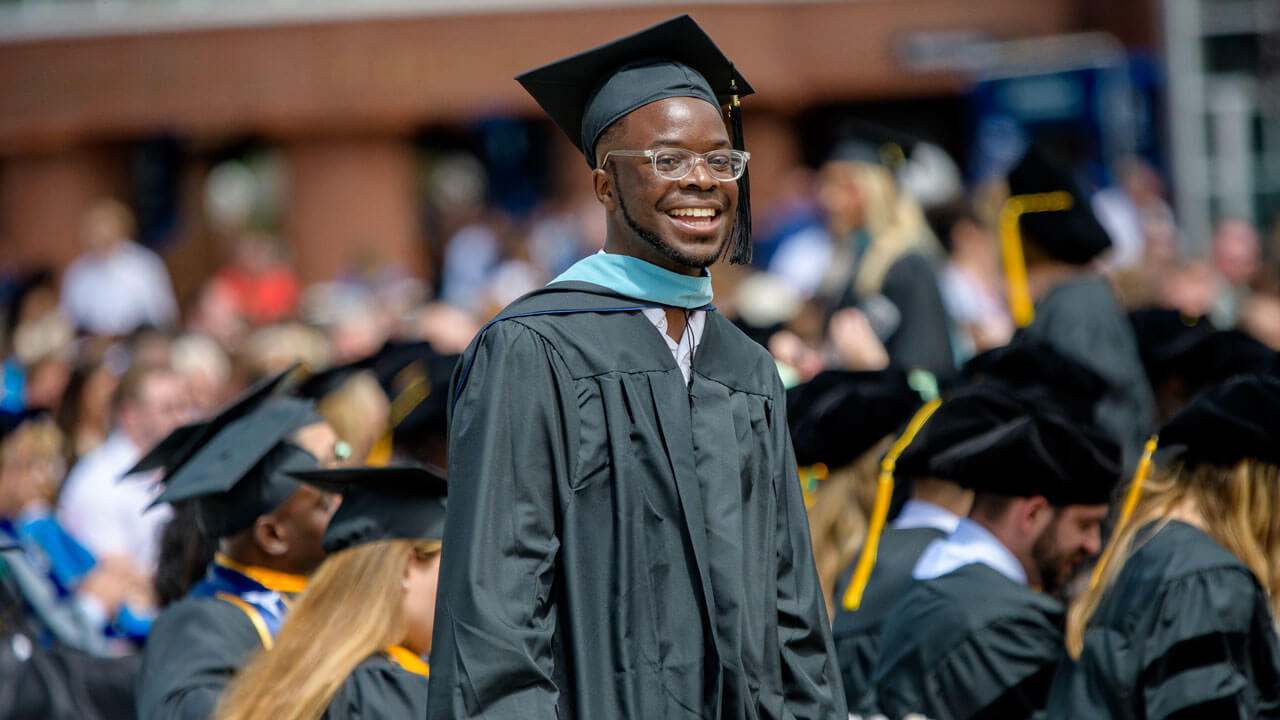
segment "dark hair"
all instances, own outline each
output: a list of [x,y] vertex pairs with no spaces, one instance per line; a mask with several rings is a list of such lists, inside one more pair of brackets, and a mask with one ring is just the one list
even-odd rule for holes
[[962,222],[970,222],[981,225],[980,221],[967,199],[961,198],[945,204],[926,210],[925,214],[926,220],[934,234],[947,253],[952,252],[952,239],[951,235],[954,227]]
[[173,516],[162,532],[160,539],[160,548],[156,571],[153,578],[153,586],[158,604],[162,608],[184,597],[203,575],[207,566],[213,559],[216,547],[203,531],[199,521],[197,500],[192,499],[173,503]]

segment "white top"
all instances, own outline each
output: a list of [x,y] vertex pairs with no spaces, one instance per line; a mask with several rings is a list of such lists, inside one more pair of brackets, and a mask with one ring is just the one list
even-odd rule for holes
[[958,515],[936,504],[926,501],[915,499],[908,499],[890,527],[896,529],[934,528],[949,534],[954,532],[961,519]]
[[918,580],[927,580],[947,574],[963,566],[976,562],[985,564],[1019,584],[1027,584],[1026,573],[1020,562],[1004,544],[983,526],[967,518],[959,520],[955,530],[948,537],[933,541],[924,549],[913,570],[913,577]]
[[164,327],[174,324],[178,313],[168,272],[159,256],[133,241],[123,241],[107,256],[81,255],[68,266],[62,279],[61,306],[76,325],[98,335],[124,335],[145,324]]
[[681,335],[680,342],[676,343],[667,333],[668,324],[664,308],[648,308],[641,311],[648,320],[655,326],[666,343],[683,375],[686,385],[690,382],[692,357],[695,350],[700,343],[705,325],[705,311],[693,311],[689,315],[686,331]]
[[173,514],[168,504],[146,509],[162,490],[159,471],[137,474],[122,480],[123,474],[141,458],[141,452],[121,430],[110,434],[106,441],[78,461],[66,478],[57,509],[57,519],[68,532],[99,558],[109,555],[126,555],[148,570],[154,569],[158,555],[160,532]]

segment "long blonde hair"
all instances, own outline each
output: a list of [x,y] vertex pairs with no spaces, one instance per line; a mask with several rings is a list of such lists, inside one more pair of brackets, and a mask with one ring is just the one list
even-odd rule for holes
[[353,546],[328,557],[314,573],[307,588],[289,614],[271,650],[260,653],[240,671],[225,692],[215,716],[219,720],[254,720],[262,717],[277,720],[313,720],[321,716],[350,673],[363,660],[387,646],[402,643],[408,629],[403,604],[403,581],[411,556],[424,560],[440,550],[439,542],[408,540],[388,540]]
[[821,484],[808,511],[812,547],[820,582],[830,616],[836,606],[835,588],[839,574],[853,562],[865,539],[869,518],[875,499],[879,460],[894,437],[888,436],[870,448],[849,464],[834,470]]
[[1124,565],[1140,546],[1138,532],[1153,521],[1165,525],[1179,508],[1189,506],[1201,516],[1204,532],[1237,557],[1251,570],[1271,599],[1273,615],[1280,609],[1280,574],[1275,566],[1280,560],[1280,467],[1247,458],[1230,467],[1177,462],[1145,483],[1142,496],[1128,521],[1116,528],[1103,557],[1110,557],[1096,584],[1073,602],[1067,617],[1066,644],[1071,657],[1078,658],[1082,650],[1084,630],[1103,598],[1116,581]]

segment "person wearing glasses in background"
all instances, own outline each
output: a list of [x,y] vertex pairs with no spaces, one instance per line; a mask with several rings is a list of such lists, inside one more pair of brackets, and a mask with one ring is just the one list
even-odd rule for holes
[[[746,182],[737,99],[752,90],[693,19],[683,16],[525,74],[517,78],[584,153],[608,224],[604,251],[580,261],[546,287],[513,303],[482,331],[459,360],[450,392],[449,477],[467,479],[450,488],[431,661],[429,718],[847,718],[787,425],[783,387],[770,356],[714,310],[708,266],[724,256],[742,264],[750,259]],[[721,106],[729,104],[733,138],[726,128]]]

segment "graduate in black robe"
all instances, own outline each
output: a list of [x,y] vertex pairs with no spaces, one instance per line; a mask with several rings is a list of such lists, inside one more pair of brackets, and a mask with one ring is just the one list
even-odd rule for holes
[[731,146],[720,105],[730,103],[738,142],[737,99],[751,89],[690,17],[685,16],[525,75],[520,80],[587,156],[607,222],[606,252],[584,259],[546,288],[513,303],[482,331],[460,360],[453,384],[449,444],[451,487],[433,645],[429,718],[845,718],[846,714],[787,426],[784,391],[771,357],[712,308],[708,266],[732,246],[731,259],[746,263],[750,250],[740,183],[747,156]]
[[441,474],[419,465],[335,469],[296,473],[292,476],[327,491],[341,492],[343,501],[324,534],[324,549],[329,553],[278,634],[275,646],[242,669],[226,692],[218,711],[219,720],[253,720],[290,713],[327,720],[354,720],[362,718],[423,718],[427,711],[429,666],[424,658],[430,651],[441,542],[444,527],[446,484]]
[[213,713],[218,697],[236,670],[256,652],[270,646],[293,597],[306,587],[306,574],[324,558],[319,542],[337,497],[300,484],[285,473],[335,463],[342,450],[332,429],[317,416],[310,402],[276,393],[287,373],[256,386],[213,419],[177,429],[138,463],[135,472],[164,467],[166,488],[156,502],[195,500],[199,506],[198,519],[208,537],[219,539],[221,549],[202,580],[184,598],[161,611],[148,636],[138,681],[138,717],[142,720],[205,719]]
[[930,472],[976,489],[973,510],[951,535],[926,547],[913,571],[914,582],[885,619],[880,637],[880,651],[872,676],[874,698],[866,704],[896,720],[914,711],[936,720],[1011,719],[1040,717],[1054,668],[1062,654],[1063,606],[1047,592],[1068,581],[1081,562],[1100,547],[1100,524],[1106,513],[1106,501],[1120,473],[1120,448],[1095,431],[1062,417],[1035,411],[958,444],[932,458]]
[[1074,661],[1064,661],[1055,676],[1048,702],[1048,717],[1136,719],[1195,718],[1280,718],[1280,650],[1275,627],[1275,532],[1270,509],[1260,523],[1248,521],[1261,508],[1274,508],[1280,500],[1276,479],[1280,462],[1280,380],[1248,374],[1209,389],[1176,415],[1160,432],[1159,441],[1179,452],[1156,478],[1144,484],[1142,473],[1131,486],[1129,512],[1117,526],[1095,584],[1073,607],[1067,638]]
[[1001,212],[1001,241],[1010,294],[1010,308],[1019,330],[1014,339],[1025,337],[1048,343],[1058,351],[1091,369],[1106,382],[1106,391],[1096,406],[1094,421],[1122,443],[1128,469],[1135,467],[1145,439],[1156,426],[1154,397],[1140,358],[1133,329],[1106,279],[1090,265],[1111,243],[1092,211],[1088,199],[1070,174],[1033,145],[1009,175],[1010,196]]

